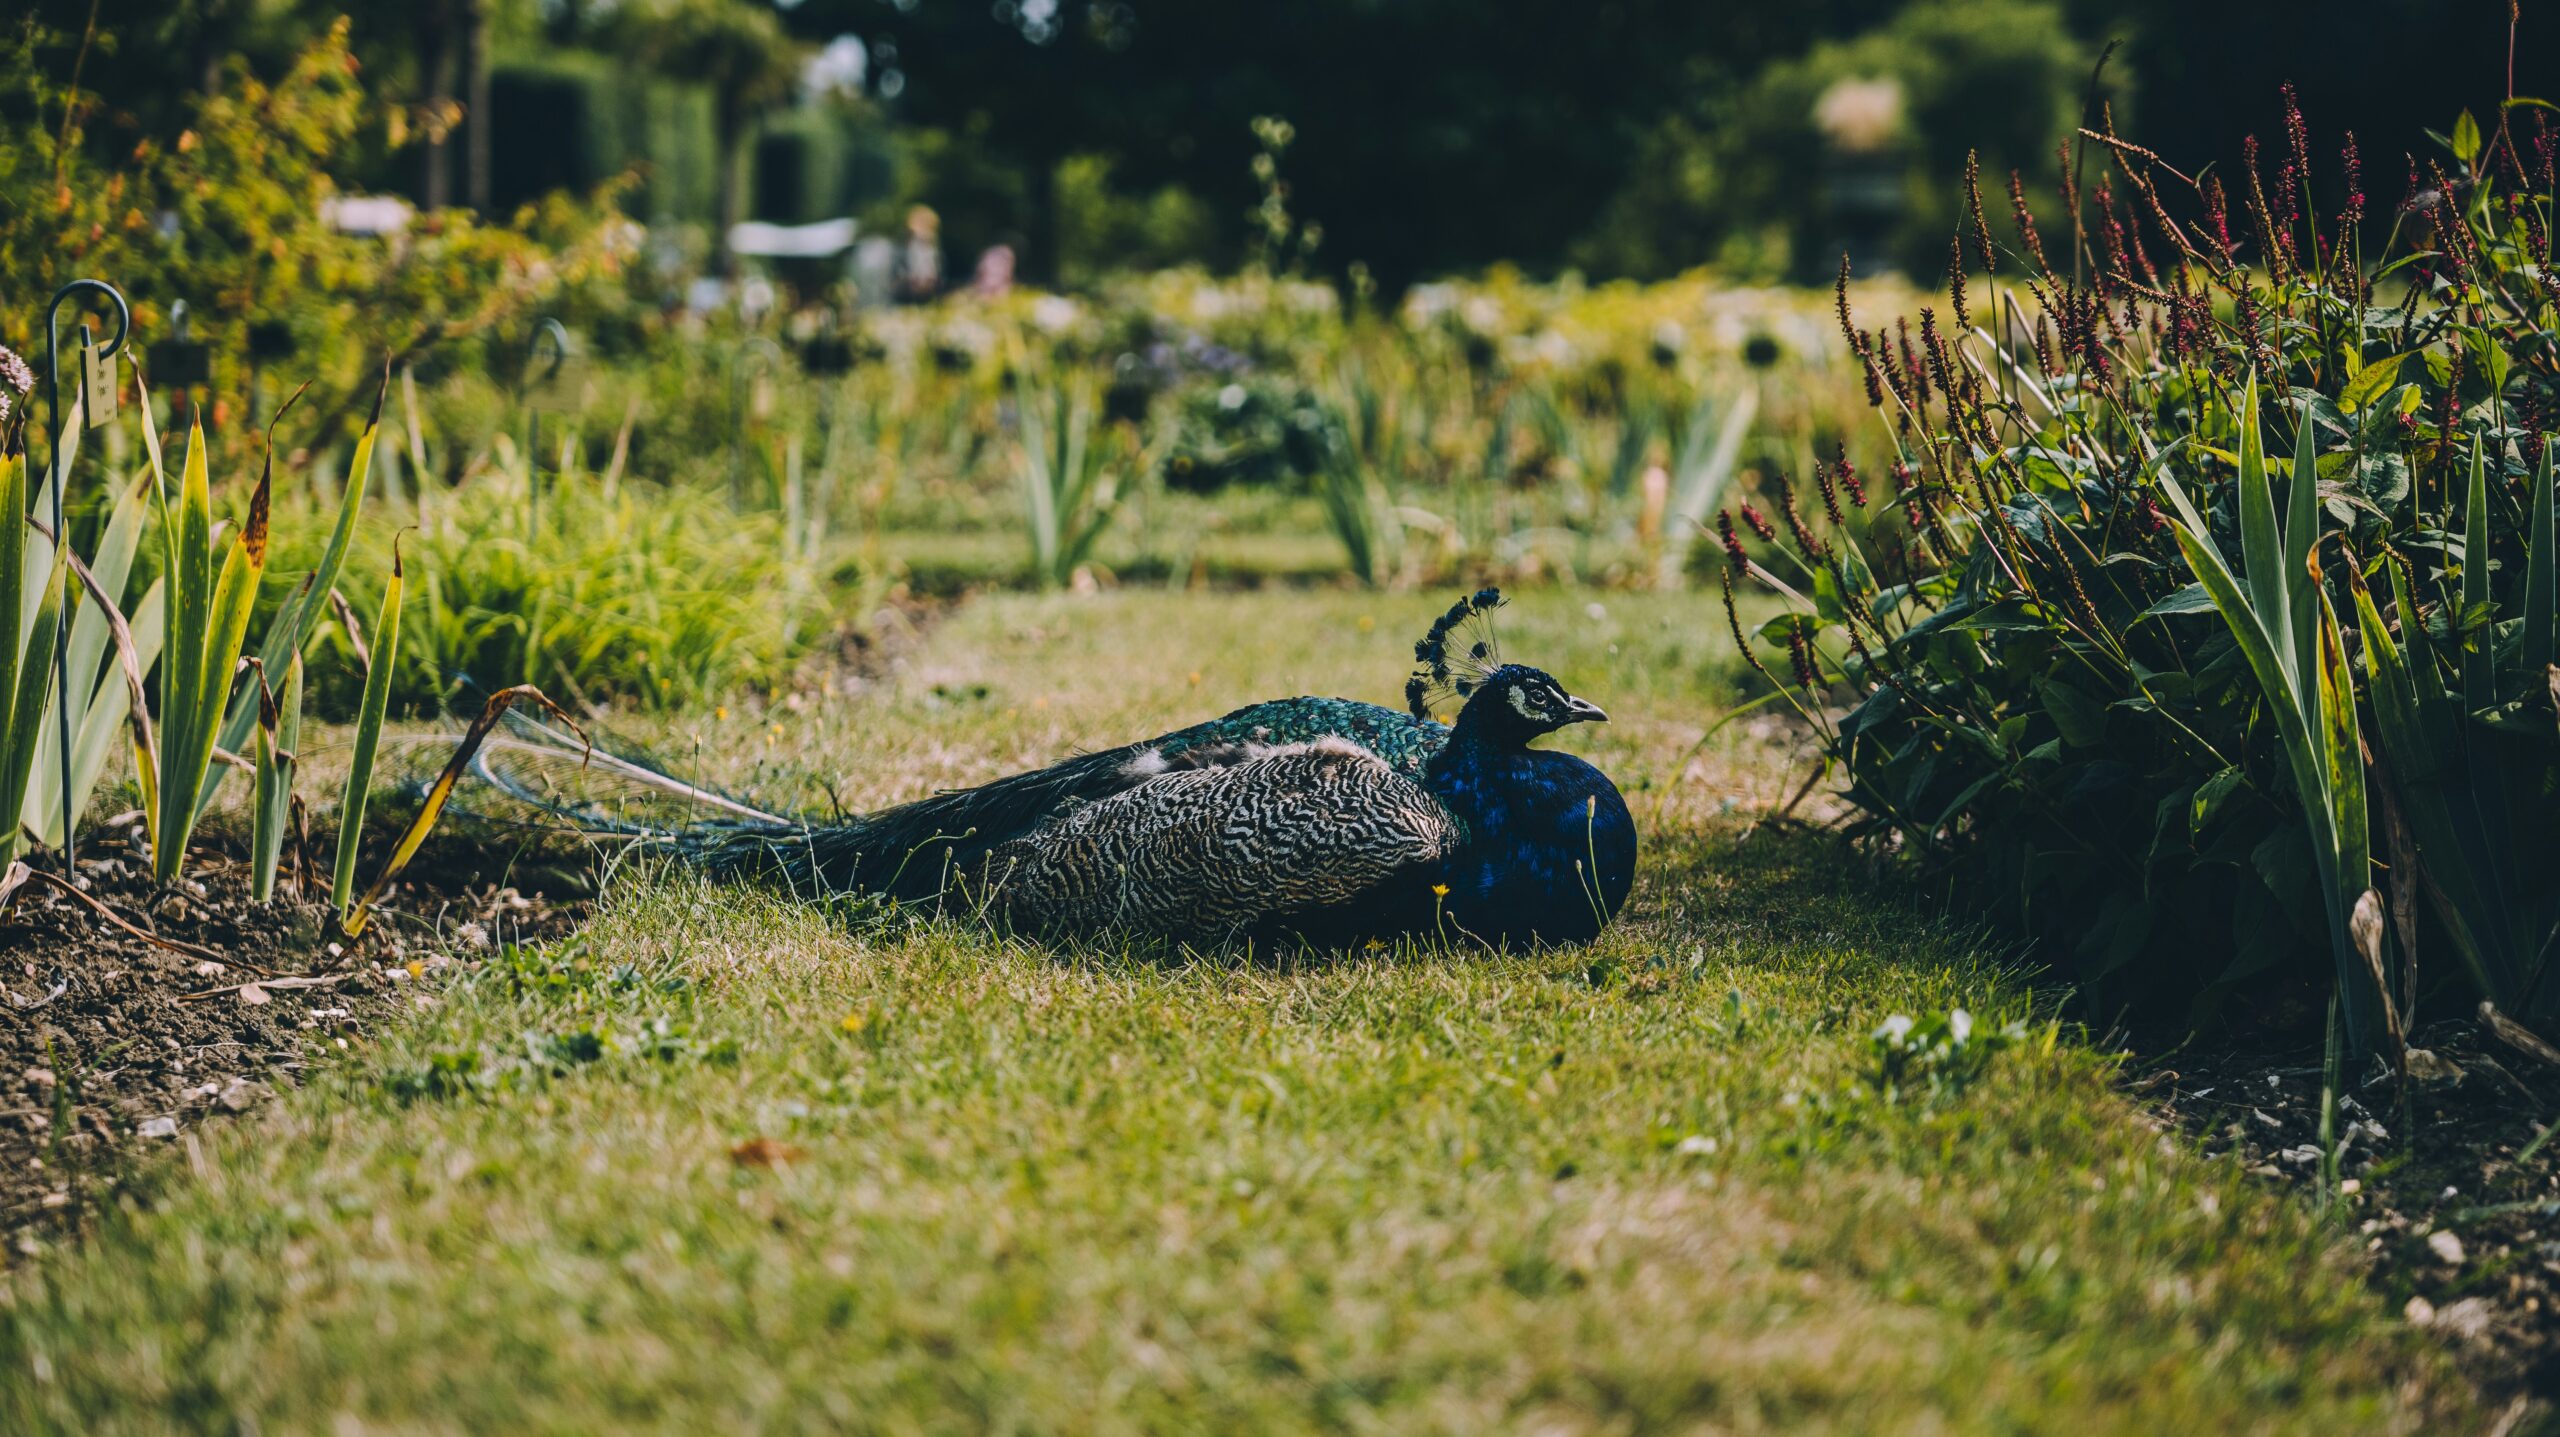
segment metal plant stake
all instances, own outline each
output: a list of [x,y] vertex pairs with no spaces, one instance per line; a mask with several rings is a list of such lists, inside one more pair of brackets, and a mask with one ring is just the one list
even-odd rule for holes
[[[121,292],[108,282],[82,277],[57,289],[48,304],[48,462],[55,562],[69,563],[70,536],[65,521],[65,472],[60,435],[62,416],[59,400],[60,357],[58,317],[60,309],[75,295],[96,295],[112,302],[117,316],[117,330],[104,346],[98,346],[85,320],[81,328],[81,392],[85,427],[99,428],[114,419],[115,378],[112,361],[123,349],[131,327],[130,307]],[[63,811],[62,873],[65,879],[76,884],[76,847],[68,643],[71,604],[57,608],[54,658],[59,760]],[[14,825],[19,815],[0,816]],[[22,542],[22,536],[13,536],[5,542]]]

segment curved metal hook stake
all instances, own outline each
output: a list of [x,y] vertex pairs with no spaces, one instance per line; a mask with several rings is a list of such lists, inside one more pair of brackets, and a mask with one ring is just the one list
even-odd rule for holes
[[[61,456],[59,388],[59,312],[75,295],[98,295],[113,303],[118,328],[100,352],[101,359],[120,354],[131,331],[131,309],[125,297],[115,286],[99,280],[81,277],[62,286],[52,296],[46,312],[48,339],[48,421],[51,426],[45,434],[56,563],[68,563],[69,535],[65,522],[65,466]],[[57,608],[54,640],[55,686],[63,830],[61,854],[64,878],[76,883],[75,826],[68,635],[70,604]],[[0,542],[20,542],[13,534]],[[19,816],[11,814],[4,819],[14,823]]]
[[116,332],[103,349],[102,355],[111,356],[121,351],[131,329],[131,312],[127,300],[115,286],[104,281],[83,278],[68,282],[55,292],[48,305],[47,318],[49,336],[58,350],[58,311],[73,295],[85,293],[100,295],[111,301],[117,313],[118,325]]

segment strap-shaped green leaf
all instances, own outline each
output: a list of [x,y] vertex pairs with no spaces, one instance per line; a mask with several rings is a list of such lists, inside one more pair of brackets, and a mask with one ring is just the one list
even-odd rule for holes
[[2521,655],[2524,677],[2529,687],[2544,681],[2550,666],[2560,660],[2560,650],[2555,650],[2555,625],[2560,618],[2560,578],[2560,537],[2555,537],[2555,507],[2553,447],[2560,442],[2560,436],[2545,435],[2530,509]]
[[192,435],[177,525],[179,547],[171,562],[178,579],[170,607],[170,653],[164,657],[164,713],[154,858],[155,875],[165,884],[178,877],[187,843],[203,809],[221,712],[243,644],[266,561],[273,460],[263,469],[246,521],[228,546],[218,580],[213,579],[210,505],[200,426]]
[[2257,379],[2253,372],[2245,382],[2239,425],[2237,499],[2247,600],[2274,652],[2286,688],[2299,702],[2307,692],[2292,620],[2292,607],[2286,584],[2285,555],[2264,454]]
[[[2475,436],[2466,509],[2465,546],[2460,584],[2461,604],[2460,621],[2466,625],[2485,613],[2491,598],[2490,550],[2485,447]],[[2492,632],[2484,631],[2466,637],[2460,659],[2464,707],[2474,713],[2493,706],[2497,700],[2495,649]]]
[[[2420,884],[2441,919],[2458,958],[2481,993],[2514,992],[2489,881],[2503,864],[2498,852],[2478,852],[2455,817],[2456,802],[2468,803],[2467,790],[2456,797],[2435,774],[2442,758],[2430,749],[2411,655],[2395,640],[2366,590],[2359,584],[2355,596],[2362,653],[2374,715],[2378,754],[2392,781],[2413,838]],[[2395,587],[2406,588],[2395,567]]]
[[[2317,642],[2327,601],[2313,561],[2321,526],[2317,486],[2317,438],[2315,425],[2307,408],[2297,434],[2278,578],[2288,597],[2287,619],[2295,645],[2297,683],[2306,694],[2311,692]],[[2334,614],[2325,621],[2334,627]]]
[[[379,435],[382,410],[388,387],[387,368],[371,414],[353,452],[331,534],[310,581],[270,619],[257,654],[270,671],[279,671],[291,654],[298,653],[310,636],[343,569],[361,511]],[[224,747],[237,752],[255,718],[255,703],[233,701],[221,721]],[[216,795],[225,774],[217,770],[205,784],[197,804],[198,817]],[[227,675],[219,680],[227,698],[232,687]]]
[[30,772],[42,743],[45,700],[52,678],[58,616],[64,601],[70,566],[57,560],[40,595],[8,693],[7,727],[0,734],[0,813],[11,816],[0,839],[0,865],[15,857],[21,842],[21,825],[14,820],[24,803]]
[[392,565],[376,620],[350,764],[342,795],[338,841],[335,855],[331,902],[343,918],[350,913],[355,894],[355,873],[371,781],[393,675],[396,671],[404,588],[404,572],[395,536]]

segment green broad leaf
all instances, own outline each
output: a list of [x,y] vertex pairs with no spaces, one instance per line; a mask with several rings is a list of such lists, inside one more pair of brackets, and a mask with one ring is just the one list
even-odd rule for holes
[[2245,776],[2238,767],[2224,768],[2196,788],[2188,813],[2188,824],[2191,837],[2199,838],[2227,799],[2245,785]]
[[2467,166],[2471,165],[2481,153],[2483,141],[2480,126],[2467,108],[2458,116],[2450,140],[2450,147],[2455,158]]
[[1996,772],[1979,778],[1962,790],[1935,819],[1930,826],[1932,831],[1943,828],[1964,813],[1979,796],[2002,780],[2002,775]]
[[1824,620],[1835,624],[1845,622],[1848,616],[1847,604],[1841,584],[1831,569],[1827,566],[1815,570],[1812,575],[1810,587],[1816,610]]
[[2094,747],[2102,742],[2105,734],[2106,706],[2070,684],[2059,680],[2047,680],[2039,685],[2039,694],[2065,742],[2075,747]]
[[2154,831],[2145,862],[2156,863],[2188,847],[2188,815],[2196,791],[2191,785],[2164,796],[2155,807]]
[[2397,383],[2400,369],[2409,354],[2402,352],[2368,363],[2351,378],[2340,394],[2338,402],[2341,409],[2350,412],[2359,410],[2388,391]]
[[1828,626],[1822,619],[1789,610],[1764,622],[1753,631],[1754,636],[1761,641],[1782,649],[1788,646],[1793,636],[1801,630],[1810,638],[1822,632]]
[[2463,330],[2462,339],[2466,356],[2465,370],[2466,380],[2478,380],[2481,392],[2494,395],[2504,392],[2512,371],[2513,357],[2508,345],[2486,328]]
[[2136,616],[2137,620],[2147,618],[2199,614],[2215,612],[2215,605],[2211,593],[2202,583],[2191,583],[2147,607]]
[[2264,883],[2245,876],[2234,887],[2231,933],[2232,960],[2219,976],[2222,983],[2236,983],[2274,968],[2292,957],[2300,941],[2283,905],[2269,892]]
[[2079,946],[2077,956],[2092,977],[2101,977],[2121,969],[2139,955],[2150,939],[2157,910],[2135,891],[2120,889],[2109,893]]
[[2280,824],[2272,828],[2250,854],[2251,866],[2270,895],[2278,900],[2291,927],[2306,935],[2320,930],[2324,924],[2319,867],[2299,825]]
[[2040,632],[2056,627],[2043,610],[2032,602],[2022,598],[2010,598],[1985,608],[1976,610],[1954,623],[1952,627],[1962,630],[1983,633],[2006,632]]

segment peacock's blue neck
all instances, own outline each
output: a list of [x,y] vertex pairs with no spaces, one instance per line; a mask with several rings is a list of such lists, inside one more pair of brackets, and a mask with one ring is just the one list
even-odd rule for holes
[[1595,936],[1623,903],[1631,887],[1636,845],[1633,821],[1615,787],[1598,769],[1572,754],[1531,749],[1507,736],[1467,722],[1464,715],[1447,743],[1429,764],[1423,783],[1464,826],[1465,843],[1444,867],[1447,915],[1456,925],[1488,941],[1580,942]]

